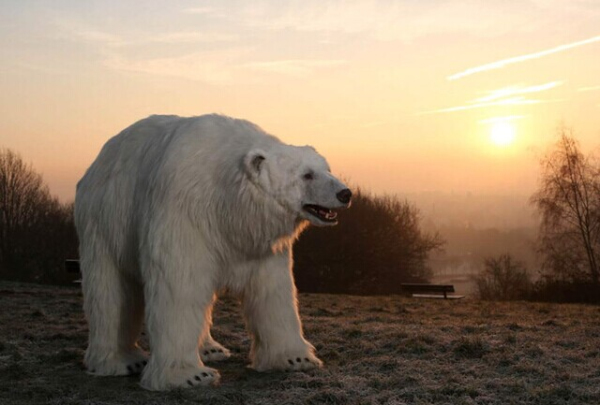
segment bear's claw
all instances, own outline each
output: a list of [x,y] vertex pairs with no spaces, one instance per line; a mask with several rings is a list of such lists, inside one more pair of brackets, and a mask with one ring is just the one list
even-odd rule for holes
[[131,375],[140,374],[144,368],[147,364],[147,360],[142,360],[144,361],[137,362],[132,365],[132,364],[127,365],[127,369],[130,376]]
[[[221,346],[215,346],[209,347],[205,347],[200,350],[200,357],[204,363],[208,362],[221,361],[226,359],[230,357],[231,355],[229,350]],[[214,342],[217,344],[219,343]]]
[[188,379],[187,380],[187,385],[191,387],[198,386],[205,386],[209,385],[218,381],[218,375],[212,372],[201,372]]
[[287,353],[287,354],[273,356],[269,358],[261,357],[259,356],[255,358],[251,367],[260,372],[276,370],[287,371],[305,371],[322,367],[322,361],[315,356],[310,350],[298,350],[298,352]]
[[314,361],[308,357],[301,358],[297,357],[294,359],[288,359],[289,366],[285,370],[291,371],[308,370],[321,367],[322,363],[318,358],[314,357]]
[[100,359],[91,355],[85,359],[86,366],[88,374],[96,376],[107,376],[130,375],[140,374],[147,364],[148,363],[146,354],[140,350],[137,350],[129,352],[115,352],[115,353]]

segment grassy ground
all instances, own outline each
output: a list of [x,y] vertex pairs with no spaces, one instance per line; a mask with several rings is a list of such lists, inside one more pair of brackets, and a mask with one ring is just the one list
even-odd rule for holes
[[306,335],[318,349],[318,354],[325,364],[323,369],[307,373],[258,373],[246,368],[250,342],[245,332],[238,305],[232,298],[219,301],[215,311],[214,337],[232,350],[233,356],[225,362],[214,364],[222,373],[222,383],[216,387],[156,393],[139,388],[137,377],[98,378],[85,375],[81,363],[86,343],[86,324],[81,311],[81,297],[78,289],[0,282],[0,404],[4,404],[347,404],[600,404],[600,307],[527,303],[489,303],[466,299],[453,301],[413,299],[398,297],[361,297],[326,295],[301,295],[300,300]]

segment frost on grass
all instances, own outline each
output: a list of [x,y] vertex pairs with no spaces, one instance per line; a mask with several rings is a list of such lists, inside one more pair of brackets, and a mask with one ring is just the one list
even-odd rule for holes
[[322,369],[308,372],[257,373],[247,368],[250,343],[237,301],[231,298],[221,299],[216,305],[214,337],[229,347],[233,357],[217,365],[222,375],[221,385],[211,388],[154,393],[140,389],[137,377],[95,378],[84,373],[81,363],[86,344],[87,327],[81,309],[81,296],[77,289],[0,282],[0,404],[194,404],[203,403],[226,404],[592,404],[600,404],[600,308],[593,306],[522,303],[488,303],[465,299],[457,301],[421,300],[398,297],[361,297],[334,295],[299,294],[300,306],[307,336],[315,345],[326,366]]

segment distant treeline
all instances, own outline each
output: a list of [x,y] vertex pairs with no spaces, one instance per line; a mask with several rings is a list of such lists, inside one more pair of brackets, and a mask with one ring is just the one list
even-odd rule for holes
[[[427,282],[431,275],[431,269],[426,266],[428,254],[442,245],[441,238],[434,234],[427,234],[421,231],[418,209],[407,202],[391,197],[377,197],[356,189],[351,209],[340,213],[340,225],[331,228],[319,229],[311,228],[302,235],[295,247],[295,274],[300,291],[364,294],[378,294],[399,293],[401,282]],[[72,275],[66,274],[63,265],[65,259],[77,257],[78,243],[73,220],[73,204],[63,204],[50,194],[40,175],[17,154],[9,150],[0,150],[0,278],[47,283],[63,283],[72,279]]]

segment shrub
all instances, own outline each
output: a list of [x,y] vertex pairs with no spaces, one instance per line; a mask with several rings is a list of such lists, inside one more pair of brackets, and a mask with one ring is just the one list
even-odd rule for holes
[[354,194],[352,206],[349,210],[340,212],[338,226],[322,229],[309,229],[301,236],[294,249],[296,265],[295,275],[299,289],[304,292],[316,292],[366,294],[387,294],[400,292],[400,282],[425,282],[429,280],[432,273],[426,262],[428,255],[432,250],[440,248],[444,241],[436,234],[427,234],[421,231],[419,212],[416,207],[407,202],[391,196],[374,196],[357,188]]
[[533,290],[530,299],[537,301],[567,303],[600,303],[600,286],[594,283],[583,281],[561,280],[549,277],[545,277],[536,283]]
[[474,277],[476,288],[480,299],[487,300],[499,300],[504,301],[526,299],[528,298],[532,289],[532,283],[526,269],[523,264],[514,260],[510,255],[505,254],[495,258],[493,257],[485,259],[483,271],[478,275]]

